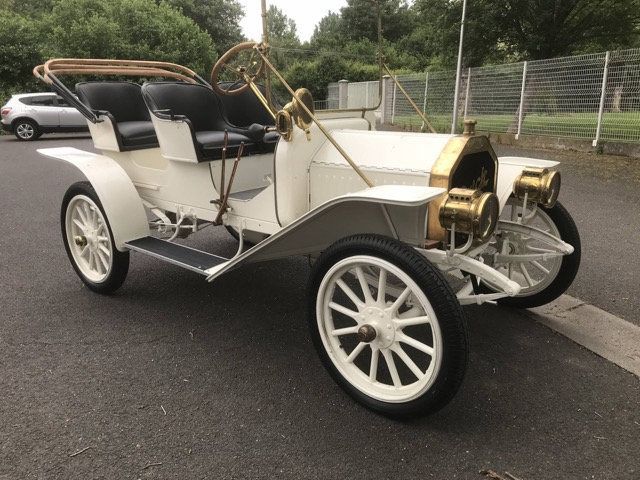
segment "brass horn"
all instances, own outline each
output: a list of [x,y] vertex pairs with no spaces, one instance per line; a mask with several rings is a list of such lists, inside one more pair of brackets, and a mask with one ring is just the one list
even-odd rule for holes
[[[287,141],[291,139],[293,123],[308,134],[309,130],[313,123],[313,118],[308,112],[314,113],[313,97],[310,91],[304,87],[296,90],[292,101],[285,105],[283,109],[278,112],[276,116],[276,127],[282,138]],[[306,106],[306,109],[301,106],[300,101]]]

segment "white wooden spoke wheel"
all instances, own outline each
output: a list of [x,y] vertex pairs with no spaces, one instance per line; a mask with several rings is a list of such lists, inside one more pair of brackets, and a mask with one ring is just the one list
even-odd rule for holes
[[72,185],[67,191],[64,197],[61,210],[61,222],[63,239],[67,253],[74,269],[82,281],[92,290],[99,293],[111,293],[121,286],[125,279],[128,272],[129,260],[129,252],[119,252],[114,243],[109,224],[98,197],[91,185],[87,182],[79,182]]
[[72,199],[67,208],[65,223],[67,234],[67,240],[70,250],[79,269],[86,278],[96,283],[100,283],[108,277],[113,265],[113,247],[105,221],[101,211],[91,198],[84,195],[78,195]]
[[[494,238],[489,249],[485,254],[485,261],[493,265],[496,269],[521,285],[522,289],[517,296],[499,299],[498,303],[521,308],[531,308],[546,304],[556,299],[568,289],[578,272],[581,256],[581,245],[579,233],[571,216],[559,201],[553,208],[547,208],[540,206],[528,205],[526,214],[522,219],[523,224],[534,227],[563,240],[575,249],[571,255],[559,255],[547,244],[520,233],[506,230],[501,232],[500,237]],[[516,222],[522,211],[522,201],[510,197],[501,214],[502,219]],[[493,258],[496,253],[501,254],[505,261],[494,262]],[[493,291],[491,284],[482,284],[483,290]],[[509,256],[513,256],[514,260],[509,262]]]
[[450,400],[460,386],[466,366],[467,352],[466,329],[463,313],[455,295],[440,272],[414,249],[396,240],[376,235],[365,234],[346,238],[337,242],[323,253],[313,267],[309,302],[311,334],[321,359],[329,372],[341,387],[361,403],[382,413],[397,416],[426,414],[438,410]]
[[[528,296],[536,294],[547,288],[557,276],[562,265],[563,256],[555,256],[545,260],[541,259],[525,261],[507,262],[495,266],[499,271],[523,286],[519,296]],[[546,244],[518,233],[510,232],[504,234],[497,246],[498,250],[505,254],[520,255],[543,253],[555,253]],[[561,238],[560,231],[549,215],[542,209],[529,205],[528,213],[522,219],[523,224],[537,228],[556,237]],[[522,201],[510,197],[502,213],[502,218],[516,221],[522,209]]]
[[335,366],[350,383],[372,398],[387,402],[406,402],[416,398],[429,389],[440,368],[442,347],[442,339],[437,317],[425,295],[407,274],[386,260],[369,256],[353,256],[340,261],[330,269],[321,284],[317,299],[317,321],[323,342]]

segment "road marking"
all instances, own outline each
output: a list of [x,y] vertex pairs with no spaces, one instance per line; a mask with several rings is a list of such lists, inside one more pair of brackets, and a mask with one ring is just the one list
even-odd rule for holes
[[528,316],[542,324],[565,336],[611,362],[640,377],[640,327],[576,298],[564,295],[548,305],[524,311]]

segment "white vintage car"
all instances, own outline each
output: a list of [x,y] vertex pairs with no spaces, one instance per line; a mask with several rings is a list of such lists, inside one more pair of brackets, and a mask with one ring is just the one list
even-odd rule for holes
[[[160,62],[103,60],[55,59],[35,68],[33,72],[86,116],[97,154],[66,147],[39,149],[40,154],[75,165],[88,180],[70,186],[61,205],[62,234],[69,259],[81,280],[93,291],[107,295],[120,287],[127,276],[130,252],[139,252],[201,274],[208,282],[219,281],[225,273],[252,263],[296,255],[306,255],[314,262],[309,282],[308,319],[313,341],[323,363],[338,384],[356,400],[381,413],[397,416],[431,413],[446,405],[460,387],[467,364],[468,346],[463,305],[495,302],[525,308],[546,304],[562,294],[574,280],[580,261],[580,238],[571,216],[557,200],[560,187],[559,163],[529,158],[497,157],[486,136],[475,135],[470,121],[463,136],[376,131],[373,110],[314,112],[310,93],[302,88],[294,92],[269,61],[266,45],[248,42],[231,49],[214,67],[210,84],[186,67]],[[210,225],[225,227],[239,240],[238,253],[231,258],[189,247],[182,239]],[[142,84],[117,81],[84,82],[76,85],[78,100],[59,78],[66,74],[123,75],[166,79]],[[257,81],[270,82],[267,71],[290,91],[292,102],[280,108]],[[219,73],[244,51],[258,58],[249,67],[233,66],[241,81],[219,84]]]

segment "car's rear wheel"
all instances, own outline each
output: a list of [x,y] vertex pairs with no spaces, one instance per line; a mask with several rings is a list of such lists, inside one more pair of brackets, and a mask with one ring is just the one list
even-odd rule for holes
[[39,126],[35,121],[28,119],[20,119],[15,122],[13,126],[14,134],[18,140],[25,141],[31,141],[36,139],[41,136],[41,132]]
[[438,270],[412,248],[396,240],[376,235],[357,235],[337,242],[323,253],[315,264],[311,276],[309,303],[309,321],[313,342],[324,365],[337,383],[356,400],[369,408],[390,416],[411,416],[432,413],[440,409],[452,399],[461,384],[467,364],[467,334],[463,311],[449,285]]
[[61,210],[61,221],[63,241],[69,258],[75,271],[88,288],[98,293],[107,294],[114,292],[122,285],[128,272],[129,264],[129,252],[121,252],[117,250],[107,218],[100,201],[93,187],[87,182],[79,182],[72,185],[67,191],[64,197]]

